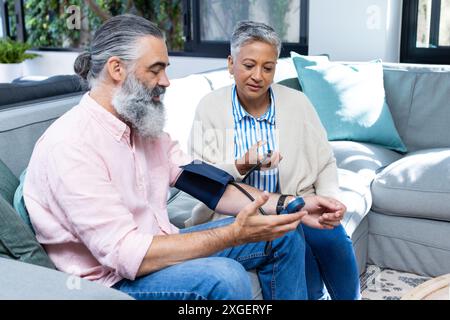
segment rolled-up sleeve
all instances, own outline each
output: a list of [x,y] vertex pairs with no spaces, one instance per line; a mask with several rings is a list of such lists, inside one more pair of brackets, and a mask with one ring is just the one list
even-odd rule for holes
[[73,144],[69,147],[59,143],[48,155],[48,181],[51,192],[55,200],[54,205],[59,207],[57,211],[63,212],[67,221],[66,227],[84,244],[95,258],[103,265],[114,270],[120,276],[133,281],[154,236],[139,229],[133,215],[124,204],[120,195],[111,180],[108,170],[100,156],[93,150],[84,146]]
[[163,145],[167,146],[167,156],[169,165],[170,179],[169,177],[170,186],[174,186],[182,170],[179,166],[185,165],[193,161],[193,158],[181,150],[178,142],[173,140],[172,141],[170,137],[167,133],[162,140]]

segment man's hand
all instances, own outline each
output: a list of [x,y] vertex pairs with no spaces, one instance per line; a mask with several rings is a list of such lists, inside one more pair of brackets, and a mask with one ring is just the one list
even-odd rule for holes
[[305,207],[302,209],[307,211],[309,214],[302,219],[302,223],[308,226],[319,229],[332,229],[340,224],[341,219],[342,220],[347,209],[345,205],[337,200],[331,198],[319,196],[308,196],[304,198],[305,202]]
[[232,228],[236,242],[235,245],[251,242],[266,241],[270,241],[279,237],[290,231],[295,230],[304,217],[308,215],[306,211],[300,211],[296,213],[283,215],[269,215],[265,216],[258,213],[258,208],[268,201],[269,196],[266,191],[262,195],[257,197],[256,200],[244,207],[238,214],[234,222],[229,226]]

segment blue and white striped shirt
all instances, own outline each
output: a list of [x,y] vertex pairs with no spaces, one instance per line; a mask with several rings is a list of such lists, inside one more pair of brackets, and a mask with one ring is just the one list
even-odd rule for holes
[[[263,153],[267,153],[269,149],[273,152],[278,150],[276,135],[275,118],[275,102],[273,92],[271,88],[269,89],[270,93],[271,101],[270,105],[266,113],[260,117],[256,118],[249,114],[242,106],[239,101],[235,84],[232,88],[232,102],[234,122],[234,155],[236,160],[242,158],[251,146],[262,140],[268,142],[261,147]],[[269,192],[278,192],[278,168],[274,168],[269,170],[255,170],[244,182],[261,190],[265,190]]]

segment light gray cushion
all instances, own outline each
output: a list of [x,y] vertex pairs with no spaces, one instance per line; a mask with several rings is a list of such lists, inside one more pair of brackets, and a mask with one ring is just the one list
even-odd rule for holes
[[55,99],[32,104],[24,105],[17,107],[0,111],[0,158],[10,169],[17,178],[28,164],[30,156],[31,156],[35,143],[53,121],[78,103],[82,95],[77,95],[68,97]]
[[447,148],[431,149],[411,153],[385,168],[377,177],[372,185],[373,209],[376,211],[394,215],[450,221],[450,212],[449,208],[450,198],[450,149]]
[[363,178],[365,179],[368,184],[374,179],[378,171],[395,161],[401,158],[401,154],[377,145],[350,141],[332,141],[330,143],[333,149],[336,159],[338,168],[345,169],[359,174]]
[[391,269],[405,271],[417,274],[434,277],[444,274],[450,273],[450,242],[448,241],[450,232],[450,223],[435,220],[401,217],[377,213],[371,211],[368,215],[370,228],[369,239],[368,263]]
[[450,67],[436,66],[413,66],[400,64],[384,65],[384,84],[388,103],[398,131],[403,141],[406,145],[409,151],[415,151],[427,148],[437,148],[450,147],[450,130],[447,129],[450,118],[450,110],[448,101],[450,101]]
[[171,188],[170,193],[169,199],[167,203],[167,207],[169,218],[172,224],[179,228],[186,228],[185,222],[190,218],[192,214],[192,209],[200,202],[188,194],[175,188]]
[[132,300],[131,297],[117,290],[61,272],[8,259],[0,258],[0,299],[29,300],[29,299],[38,300],[93,300]]

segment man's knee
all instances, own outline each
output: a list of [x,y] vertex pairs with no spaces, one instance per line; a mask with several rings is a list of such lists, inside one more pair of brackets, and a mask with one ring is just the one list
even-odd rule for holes
[[210,299],[233,299],[237,300],[250,299],[252,298],[251,282],[248,274],[244,267],[238,262],[232,259],[228,258],[212,257],[214,258],[208,258],[207,268],[205,268],[203,275],[205,278],[206,285],[211,288]]
[[285,234],[281,237],[277,239],[274,241],[279,251],[283,251],[284,250],[288,252],[292,252],[293,251],[303,253],[305,252],[305,240],[303,234],[304,233],[301,233],[296,230],[295,230]]

